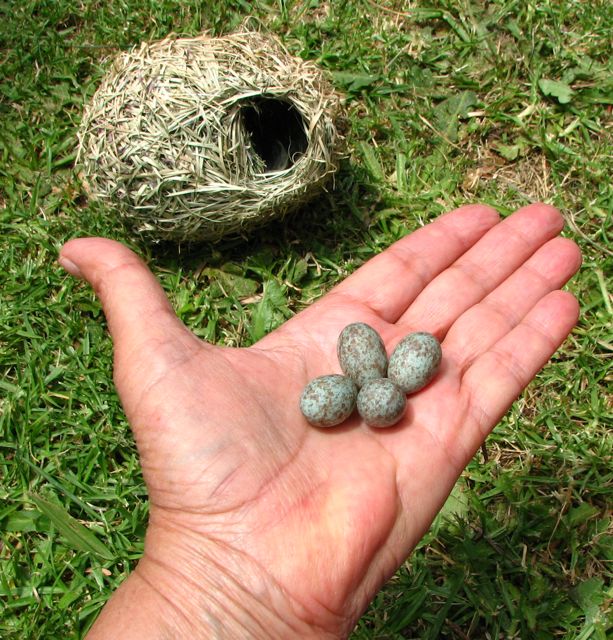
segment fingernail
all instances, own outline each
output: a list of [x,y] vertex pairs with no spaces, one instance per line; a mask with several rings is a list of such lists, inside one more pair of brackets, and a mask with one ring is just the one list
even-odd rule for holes
[[76,264],[70,260],[62,256],[61,255],[58,259],[59,264],[69,273],[74,276],[80,278],[84,278],[80,270]]

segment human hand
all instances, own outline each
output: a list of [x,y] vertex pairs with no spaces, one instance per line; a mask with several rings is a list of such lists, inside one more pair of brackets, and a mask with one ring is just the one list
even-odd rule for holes
[[[577,319],[577,300],[560,289],[580,266],[580,252],[571,241],[557,237],[564,223],[559,213],[547,205],[531,205],[500,222],[495,210],[482,206],[465,206],[412,233],[372,260],[314,304],[251,347],[237,350],[202,343],[181,324],[151,272],[130,250],[115,242],[98,238],[70,240],[63,248],[59,262],[69,271],[90,281],[102,302],[115,347],[115,383],[135,437],[150,498],[150,518],[143,559],[106,606],[89,638],[235,638],[346,637],[380,586],[408,556],[431,523],[466,464],[515,399],[567,336]],[[416,330],[430,331],[442,341],[443,360],[440,372],[429,386],[409,398],[405,418],[392,429],[371,429],[355,417],[330,430],[316,429],[306,423],[297,406],[303,386],[316,376],[339,371],[335,342],[345,324],[364,321],[379,331],[390,352],[403,335]]]

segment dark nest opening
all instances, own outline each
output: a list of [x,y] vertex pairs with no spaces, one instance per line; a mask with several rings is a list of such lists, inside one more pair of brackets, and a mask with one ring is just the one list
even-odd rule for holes
[[304,118],[297,108],[289,102],[278,98],[262,96],[250,99],[248,104],[242,106],[240,112],[245,129],[250,138],[252,147],[255,152],[264,162],[265,173],[269,173],[286,170],[293,166],[307,151],[308,143]]

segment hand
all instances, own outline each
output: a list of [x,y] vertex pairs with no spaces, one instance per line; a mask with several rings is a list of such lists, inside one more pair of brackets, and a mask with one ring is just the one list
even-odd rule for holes
[[[237,638],[346,637],[380,586],[408,556],[435,517],[462,470],[515,399],[564,340],[578,318],[577,300],[560,289],[580,266],[579,250],[571,241],[556,237],[564,225],[559,213],[547,205],[531,205],[500,222],[496,211],[484,206],[465,206],[412,233],[366,264],[328,294],[249,349],[220,348],[200,341],[179,322],[157,281],[138,257],[120,244],[100,238],[72,240],[64,246],[59,262],[69,271],[90,281],[102,302],[115,347],[115,383],[135,436],[151,504],[144,558],[104,609],[89,638]],[[396,428],[368,429],[356,416],[337,428],[322,430],[308,426],[297,407],[303,385],[318,375],[340,371],[336,358],[336,339],[345,324],[363,320],[380,332],[390,352],[403,335],[416,330],[430,331],[442,341],[443,361],[440,373],[428,387],[409,398],[406,416]]]

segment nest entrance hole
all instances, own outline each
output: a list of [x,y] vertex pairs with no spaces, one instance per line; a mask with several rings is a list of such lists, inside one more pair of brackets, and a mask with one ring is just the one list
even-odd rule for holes
[[277,98],[264,96],[250,99],[248,103],[241,107],[240,113],[253,150],[263,161],[266,173],[271,173],[287,169],[294,165],[307,150],[308,142],[304,118],[298,109],[288,101]]

